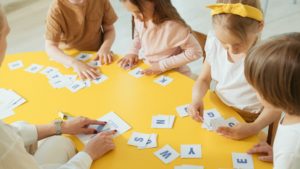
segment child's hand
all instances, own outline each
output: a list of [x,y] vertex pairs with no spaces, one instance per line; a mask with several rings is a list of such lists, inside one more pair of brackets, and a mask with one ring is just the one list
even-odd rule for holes
[[231,139],[239,140],[242,139],[249,137],[253,135],[257,134],[258,131],[255,128],[254,123],[240,123],[233,127],[219,127],[217,130],[218,133],[222,135]]
[[130,54],[123,57],[123,58],[118,61],[118,63],[120,66],[122,68],[126,70],[130,69],[139,62],[138,56],[133,54]]
[[100,74],[97,69],[97,68],[92,67],[82,62],[75,60],[74,60],[72,64],[72,66],[75,72],[79,75],[81,79],[88,79],[92,80],[95,79],[100,76]]
[[192,118],[196,121],[201,122],[203,122],[203,112],[204,106],[203,108],[203,103],[201,100],[201,102],[197,104],[193,104],[193,103],[188,106],[188,112]]
[[257,158],[260,160],[265,162],[269,162],[272,163],[273,161],[273,150],[271,146],[265,142],[262,142],[256,145],[251,149],[248,152],[248,154],[258,154],[261,155]]
[[97,56],[95,60],[99,60],[101,64],[109,64],[113,62],[113,55],[111,51],[109,50],[111,49],[103,48],[99,48],[101,49],[97,52]]
[[148,75],[157,75],[163,73],[163,70],[162,72],[158,63],[153,63],[155,64],[152,64],[150,68],[146,69],[143,71],[142,72],[143,74]]

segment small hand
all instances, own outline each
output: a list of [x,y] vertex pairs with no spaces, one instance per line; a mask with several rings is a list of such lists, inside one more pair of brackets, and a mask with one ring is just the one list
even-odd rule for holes
[[97,56],[95,60],[99,60],[101,64],[106,64],[104,65],[111,64],[113,61],[113,55],[111,51],[109,50],[111,49],[103,48],[99,48],[101,49],[97,52]]
[[79,75],[81,79],[85,80],[86,79],[93,80],[100,76],[100,74],[97,69],[98,68],[95,68],[84,63],[76,60],[74,60],[72,64],[72,66],[75,72]]
[[202,101],[196,104],[193,104],[193,103],[188,106],[188,112],[193,119],[198,122],[203,122],[203,103]]
[[127,55],[118,61],[118,63],[120,66],[122,68],[126,70],[130,69],[134,66],[139,62],[138,56],[133,54],[128,54],[130,55]]
[[273,149],[270,145],[265,142],[262,142],[256,145],[251,149],[248,152],[248,154],[259,154],[259,155],[258,159],[265,162],[269,162],[272,163],[273,161]]

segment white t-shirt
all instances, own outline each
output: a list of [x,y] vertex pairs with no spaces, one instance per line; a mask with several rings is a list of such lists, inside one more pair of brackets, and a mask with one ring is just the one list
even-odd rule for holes
[[300,123],[289,125],[282,125],[280,121],[277,131],[275,139],[273,148],[274,160],[274,169],[300,169]]
[[[38,138],[36,126],[32,125],[28,125],[24,124],[16,126],[6,125],[0,119],[0,169],[41,169],[44,167],[40,167],[34,157],[26,152],[25,146],[28,146],[36,142]],[[89,169],[92,163],[92,159],[84,152],[80,152],[71,159],[65,164],[61,166],[54,168],[61,169]]]
[[223,102],[229,106],[237,108],[245,111],[254,113],[258,113],[262,110],[262,106],[257,97],[255,92],[245,78],[244,73],[244,57],[238,61],[234,63],[228,60],[228,56],[227,51],[222,45],[215,35],[211,30],[208,35],[205,47],[206,55],[206,59],[207,63],[211,66],[211,75],[212,79],[216,81],[217,83],[215,92]]

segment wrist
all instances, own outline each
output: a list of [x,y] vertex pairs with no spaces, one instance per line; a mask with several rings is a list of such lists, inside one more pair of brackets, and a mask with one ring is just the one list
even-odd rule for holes
[[61,135],[62,133],[62,126],[64,122],[61,120],[54,120],[53,125],[52,125],[54,128],[54,135]]

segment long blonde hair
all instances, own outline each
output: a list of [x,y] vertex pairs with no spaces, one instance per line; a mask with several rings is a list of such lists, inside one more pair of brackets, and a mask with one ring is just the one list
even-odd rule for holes
[[[247,38],[248,33],[259,28],[260,24],[260,22],[254,19],[253,19],[232,14],[219,14],[213,16],[213,24],[216,25],[220,25],[225,29],[242,40],[246,40]],[[217,3],[233,4],[240,3],[254,7],[262,11],[261,7],[260,2],[259,0],[217,0]]]

